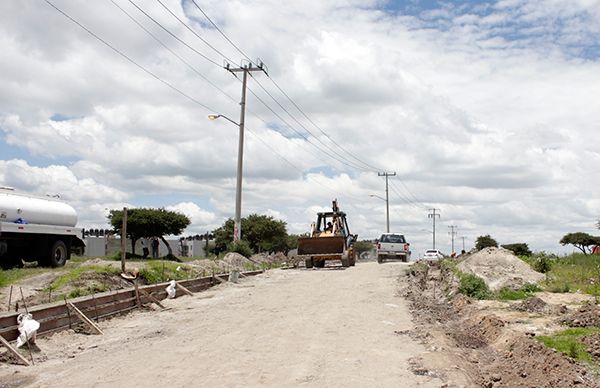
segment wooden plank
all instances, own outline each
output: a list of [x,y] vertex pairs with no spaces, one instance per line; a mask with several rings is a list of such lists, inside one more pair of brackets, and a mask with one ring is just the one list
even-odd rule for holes
[[192,292],[182,285],[178,283],[176,283],[176,287],[183,291],[186,294],[190,296],[193,296],[194,294]]
[[98,326],[83,314],[73,303],[69,302],[68,301],[68,306],[84,321],[87,325],[99,334],[103,335],[103,333]]
[[0,336],[0,342],[16,357],[27,366],[31,366],[28,360],[24,358],[21,354],[6,341],[4,337]]
[[165,309],[165,307],[161,304],[159,300],[152,296],[152,295],[141,289],[139,290],[141,294],[146,297],[151,301],[156,304],[163,309]]

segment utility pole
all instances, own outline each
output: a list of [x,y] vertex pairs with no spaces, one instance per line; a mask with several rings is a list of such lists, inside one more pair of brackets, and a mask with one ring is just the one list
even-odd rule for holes
[[263,67],[262,61],[258,66],[255,66],[251,63],[247,65],[236,68],[232,68],[228,62],[224,68],[232,73],[243,72],[242,85],[242,95],[240,105],[239,137],[238,152],[237,176],[236,187],[236,202],[234,222],[234,226],[233,241],[236,242],[240,240],[241,236],[241,208],[242,186],[243,155],[244,133],[245,112],[246,100],[246,92],[247,76],[249,72],[258,71],[266,72]]
[[389,196],[388,181],[388,177],[391,176],[396,176],[396,172],[391,173],[385,172],[381,173],[378,173],[378,176],[385,176],[386,186],[386,229],[388,234],[390,231],[389,210]]
[[127,232],[127,222],[128,211],[127,207],[123,207],[122,218],[122,223],[121,246],[121,267],[122,273],[125,273],[126,269],[126,254]]
[[438,213],[436,213],[436,211],[440,211],[440,209],[432,208],[433,209],[428,209],[432,212],[428,214],[428,218],[432,218],[433,222],[433,249],[435,249],[435,234],[436,230],[435,223],[436,217],[440,218],[440,214]]
[[448,233],[451,235],[452,245],[452,252],[450,253],[455,253],[454,246],[454,240],[455,236],[459,233],[454,229],[458,229],[459,228],[455,225],[451,225],[447,227],[451,229],[452,230]]
[[462,239],[462,251],[465,251],[465,241],[466,237],[464,236],[459,237]]

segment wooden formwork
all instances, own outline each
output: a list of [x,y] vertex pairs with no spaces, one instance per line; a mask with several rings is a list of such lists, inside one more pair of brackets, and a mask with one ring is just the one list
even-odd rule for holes
[[[138,308],[139,304],[151,303],[155,300],[162,300],[167,298],[166,287],[170,284],[166,282],[160,284],[140,286],[114,291],[105,292],[68,300],[88,318],[95,321],[126,313],[134,309]],[[64,330],[83,323],[82,319],[71,311],[66,301],[34,306],[28,309],[34,319],[40,323],[40,327],[37,332],[38,335],[44,335]],[[212,276],[178,281],[178,283],[191,292],[200,292],[220,283],[230,275],[226,273]],[[17,320],[17,316],[25,311],[0,313],[0,335],[8,341],[13,341],[19,336]],[[264,271],[251,271],[242,273],[245,277],[259,274]],[[177,297],[186,294],[183,289],[177,287]]]

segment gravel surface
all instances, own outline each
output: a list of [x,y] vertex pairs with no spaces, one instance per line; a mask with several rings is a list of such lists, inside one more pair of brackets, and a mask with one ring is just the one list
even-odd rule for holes
[[167,310],[140,311],[99,324],[105,335],[85,335],[69,331],[38,339],[39,352],[34,353],[37,365],[28,367],[0,364],[0,386],[66,387],[195,386],[218,387],[266,386],[279,387],[296,386],[319,387],[446,387],[444,378],[414,365],[428,354],[424,346],[402,333],[413,328],[407,302],[398,295],[399,277],[407,266],[402,263],[358,263],[356,267],[288,270],[273,270],[255,277],[244,279],[238,284],[224,284],[205,292],[164,301]]

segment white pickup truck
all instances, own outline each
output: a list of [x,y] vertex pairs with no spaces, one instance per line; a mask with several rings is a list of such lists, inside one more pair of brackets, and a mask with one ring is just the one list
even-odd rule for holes
[[411,253],[409,249],[410,244],[406,242],[404,235],[395,233],[385,233],[380,236],[377,246],[377,262],[381,263],[388,259],[400,260],[404,262],[409,262]]

